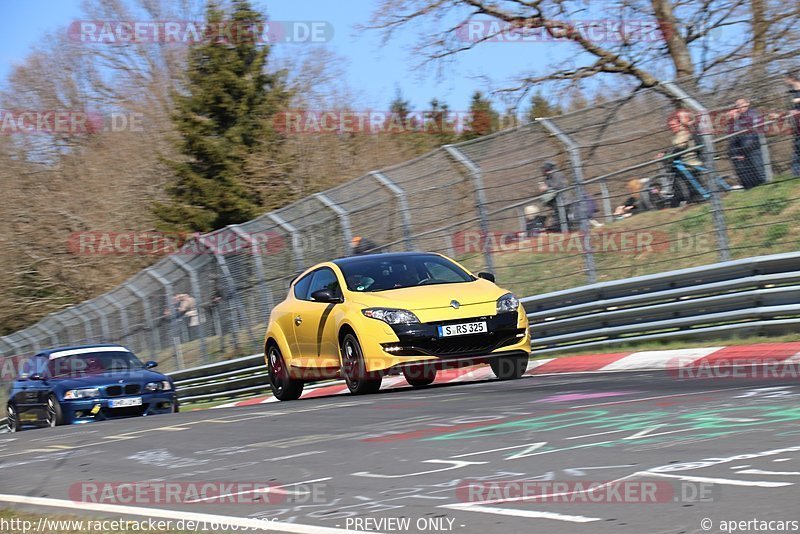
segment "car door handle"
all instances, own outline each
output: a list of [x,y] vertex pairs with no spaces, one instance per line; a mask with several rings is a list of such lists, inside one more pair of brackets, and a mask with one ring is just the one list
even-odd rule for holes
[[294,318],[295,325],[299,326],[302,322],[302,318],[299,315]]

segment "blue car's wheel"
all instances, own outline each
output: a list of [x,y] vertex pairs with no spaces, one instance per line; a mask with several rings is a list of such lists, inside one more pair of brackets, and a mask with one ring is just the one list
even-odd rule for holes
[[54,395],[49,395],[47,402],[47,415],[46,424],[50,427],[54,427],[63,424],[63,415],[60,404]]
[[17,432],[20,430],[20,426],[18,416],[15,407],[11,404],[7,404],[7,424],[9,432]]

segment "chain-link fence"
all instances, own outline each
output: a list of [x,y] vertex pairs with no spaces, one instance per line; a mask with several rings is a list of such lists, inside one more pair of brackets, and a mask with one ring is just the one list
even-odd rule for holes
[[25,356],[50,346],[99,342],[124,343],[144,358],[158,361],[166,371],[259,351],[271,307],[284,297],[291,278],[314,263],[353,253],[354,237],[373,251],[425,250],[442,252],[464,263],[469,269],[495,271],[499,284],[525,296],[594,283],[759,254],[796,250],[800,241],[800,181],[800,119],[789,115],[792,103],[780,61],[765,70],[737,69],[706,78],[668,82],[590,108],[528,124],[468,142],[446,146],[403,164],[371,173],[250,221],[190,240],[180,249],[106,294],[52,315],[26,329],[0,339],[0,355]]

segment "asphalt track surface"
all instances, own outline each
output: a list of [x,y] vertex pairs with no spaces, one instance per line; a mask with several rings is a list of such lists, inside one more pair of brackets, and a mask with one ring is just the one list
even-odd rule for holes
[[158,514],[176,518],[189,513],[278,521],[270,524],[278,531],[321,532],[323,528],[377,532],[529,533],[534,532],[716,532],[729,529],[731,521],[750,521],[740,532],[757,532],[766,525],[752,521],[783,521],[790,532],[793,520],[800,522],[800,388],[796,380],[679,378],[665,371],[535,376],[509,382],[486,381],[435,386],[421,390],[402,388],[362,397],[341,396],[202,411],[0,435],[0,493],[59,500],[13,505],[41,513],[76,513],[48,505],[73,503],[83,483],[154,481],[194,483],[214,481],[269,484],[275,489],[268,493],[246,492],[222,502],[175,503],[134,501],[125,508],[102,508],[89,512],[93,517]]

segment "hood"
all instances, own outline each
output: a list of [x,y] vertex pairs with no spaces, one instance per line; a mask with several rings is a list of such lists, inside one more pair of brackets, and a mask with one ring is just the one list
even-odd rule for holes
[[494,283],[482,279],[478,279],[471,282],[418,286],[374,292],[352,293],[352,299],[355,303],[368,307],[381,307],[406,309],[411,311],[450,308],[451,301],[456,300],[463,306],[488,303],[495,303],[497,299],[509,291],[497,287]]
[[165,380],[168,378],[160,373],[145,369],[134,369],[136,370],[117,371],[88,375],[77,377],[67,377],[51,379],[68,388],[76,388],[95,387],[118,384],[120,380],[124,383],[139,383],[144,384],[149,382]]

